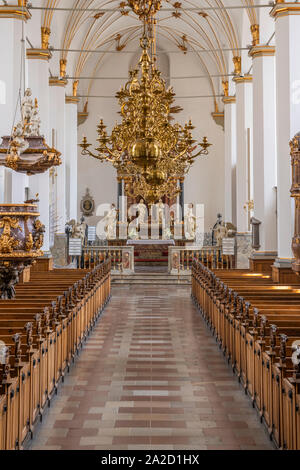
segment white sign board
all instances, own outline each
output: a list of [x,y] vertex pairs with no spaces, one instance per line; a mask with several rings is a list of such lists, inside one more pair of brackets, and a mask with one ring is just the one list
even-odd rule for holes
[[222,243],[222,254],[225,255],[234,255],[235,253],[235,239],[233,238],[223,238]]
[[96,226],[88,226],[88,241],[95,241],[96,239]]
[[69,255],[72,256],[80,256],[82,252],[81,239],[79,238],[70,238],[69,241]]

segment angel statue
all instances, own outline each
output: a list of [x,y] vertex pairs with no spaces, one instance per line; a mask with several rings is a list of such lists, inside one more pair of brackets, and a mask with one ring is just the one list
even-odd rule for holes
[[24,132],[23,128],[22,123],[18,123],[14,128],[13,133],[13,139],[11,143],[11,147],[16,148],[16,151],[19,157],[29,146],[29,143],[24,138]]
[[166,225],[165,224],[165,206],[161,198],[160,198],[158,202],[157,204],[156,202],[157,215],[158,223],[162,226]]
[[28,124],[31,120],[33,109],[33,102],[31,97],[32,93],[30,87],[25,90],[24,96],[21,103],[21,114],[23,123],[27,123]]
[[192,240],[195,238],[196,228],[196,218],[194,214],[193,213],[193,205],[191,202],[188,206],[188,210],[185,219],[185,234],[186,238]]
[[140,225],[146,222],[147,208],[147,207],[144,203],[144,199],[143,201],[142,197],[137,205],[137,208],[139,213],[137,218],[137,222],[139,226]]
[[84,243],[86,228],[86,223],[83,222],[77,223],[75,219],[73,219],[66,223],[66,225],[71,229],[69,231],[71,238],[80,238],[82,242],[82,244]]
[[40,128],[41,120],[39,116],[39,112],[37,99],[35,99],[35,105],[32,112],[32,116],[30,121],[29,136],[40,136]]
[[103,219],[107,222],[105,228],[106,235],[107,239],[112,239],[116,238],[116,230],[117,214],[117,210],[114,203],[112,203],[110,209]]

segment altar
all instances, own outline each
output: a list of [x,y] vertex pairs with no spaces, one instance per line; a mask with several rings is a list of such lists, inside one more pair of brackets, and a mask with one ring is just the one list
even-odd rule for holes
[[168,247],[176,245],[174,239],[166,240],[138,239],[136,240],[127,240],[127,246],[134,246],[134,259],[135,265],[142,266],[167,266],[168,262]]

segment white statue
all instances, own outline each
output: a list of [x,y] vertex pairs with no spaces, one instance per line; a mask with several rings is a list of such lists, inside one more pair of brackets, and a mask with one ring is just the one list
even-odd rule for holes
[[21,107],[21,111],[22,119],[23,123],[30,123],[32,115],[33,109],[33,102],[31,97],[32,93],[30,87],[25,90],[24,96],[22,100]]
[[82,244],[84,243],[86,228],[86,223],[83,222],[77,223],[75,219],[71,219],[67,224],[68,225],[71,227],[71,233],[70,231],[71,238],[80,238],[82,242]]
[[112,239],[116,238],[116,227],[117,215],[117,211],[115,206],[116,205],[112,203],[110,209],[103,219],[107,221],[105,228],[106,234],[107,239]]
[[33,136],[40,136],[40,128],[41,120],[39,116],[39,111],[38,106],[37,99],[35,99],[35,105],[32,112],[32,116],[30,122],[29,128],[28,135],[32,137]]
[[162,225],[163,227],[165,224],[165,205],[162,200],[163,199],[159,199],[159,201],[160,202],[156,203],[157,217],[158,223]]
[[19,157],[29,146],[29,143],[24,139],[24,135],[22,123],[18,123],[14,128],[13,135],[13,139],[10,146],[16,149],[16,153],[17,153]]
[[215,234],[216,238],[217,246],[222,246],[222,240],[228,236],[228,230],[226,226],[225,222],[221,222],[215,230]]
[[193,239],[195,238],[196,228],[196,218],[194,214],[193,213],[193,203],[189,204],[188,209],[185,220],[186,227],[185,230],[185,234],[187,239]]
[[137,224],[139,225],[143,224],[148,221],[144,219],[146,219],[147,211],[147,207],[144,203],[144,199],[143,201],[142,197],[137,205],[137,208],[139,213],[137,219]]

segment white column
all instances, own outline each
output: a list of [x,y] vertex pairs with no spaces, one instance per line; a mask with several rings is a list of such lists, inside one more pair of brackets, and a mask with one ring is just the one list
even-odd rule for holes
[[50,92],[50,100],[51,104],[50,111],[50,127],[51,131],[54,136],[54,141],[53,143],[55,147],[61,154],[62,164],[56,168],[57,176],[57,204],[56,202],[57,211],[55,225],[56,229],[55,230],[56,233],[65,233],[66,215],[66,190],[65,157],[65,126],[66,122],[65,113],[65,90],[66,80],[62,80],[55,78],[49,78]]
[[[27,53],[28,61],[28,85],[32,90],[32,96],[38,100],[41,123],[41,133],[45,138],[46,143],[50,146],[49,119],[49,64],[48,62],[50,55],[46,50],[42,51],[38,49],[34,50],[30,49]],[[45,229],[43,250],[45,254],[49,253],[50,248],[49,243],[50,228],[49,213],[49,171],[29,177],[30,196],[33,197],[38,193],[40,202],[39,203],[40,221],[45,225]]]
[[236,84],[236,150],[237,154],[236,163],[236,211],[237,231],[243,233],[249,231],[248,212],[244,206],[250,198],[251,189],[250,185],[251,167],[250,169],[252,147],[251,143],[253,118],[252,109],[252,75],[243,75],[245,76],[233,78]]
[[[22,62],[21,58],[22,44],[21,46],[22,32],[22,22],[24,29],[24,38],[26,35],[26,21],[31,17],[26,8],[22,12],[15,6],[0,6],[0,56],[1,60],[0,73],[0,137],[11,134],[13,127],[20,119],[20,104],[17,105],[20,87],[23,94],[24,80],[26,85],[27,80],[26,59],[25,62],[25,74],[22,74],[22,83],[20,82]],[[6,203],[23,203],[25,196],[25,188],[28,183],[28,178],[24,175],[3,167],[1,167],[0,174],[0,201]]]
[[65,127],[66,131],[65,156],[66,174],[66,198],[67,220],[73,219],[77,220],[77,164],[78,149],[77,140],[77,106],[79,98],[68,96],[66,98],[66,114],[65,112],[66,123]]
[[276,96],[277,118],[277,172],[278,178],[277,182],[278,240],[278,265],[286,265],[292,257],[291,245],[293,230],[293,202],[290,197],[291,177],[290,155],[289,141],[300,129],[300,66],[299,55],[300,33],[300,8],[298,3],[283,3],[275,5],[271,12],[275,20],[276,64]]
[[225,187],[224,202],[225,210],[224,219],[226,222],[230,222],[236,225],[236,98],[233,96],[226,96],[223,98],[224,108],[224,120],[225,142],[224,146],[225,154]]
[[253,183],[254,217],[261,221],[260,230],[260,252],[276,254],[277,248],[276,207],[276,194],[275,190],[276,182],[276,166],[277,162],[276,155],[276,123],[275,78],[275,50],[274,46],[257,45],[251,49],[250,54],[253,59]]

